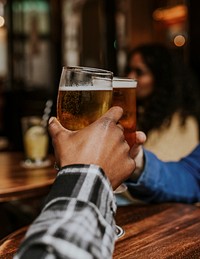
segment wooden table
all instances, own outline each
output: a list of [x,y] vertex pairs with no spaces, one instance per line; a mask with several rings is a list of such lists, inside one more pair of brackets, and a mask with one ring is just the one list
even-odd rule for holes
[[191,259],[200,258],[200,208],[196,206],[183,204],[171,203],[172,204],[144,205],[139,205],[120,207],[119,206],[116,219],[118,225],[123,227],[125,233],[116,243],[113,259],[161,259],[165,258],[178,259]]
[[24,157],[22,153],[5,152],[1,152],[0,155],[0,202],[4,202],[27,198],[37,197],[48,194],[49,189],[55,178],[57,171],[53,168],[54,158],[53,156],[48,156],[51,161],[51,165],[45,168],[31,169],[27,169],[22,167],[21,163]]
[[[116,242],[113,259],[162,259],[166,258],[177,259],[195,259],[200,258],[200,210],[197,206],[191,205],[171,203],[172,204],[148,205],[131,205],[124,207],[119,207],[117,214],[117,224],[123,227],[126,233]],[[8,259],[12,258],[25,234],[26,228],[23,228],[10,235],[2,245],[0,243],[0,258],[4,258]]]

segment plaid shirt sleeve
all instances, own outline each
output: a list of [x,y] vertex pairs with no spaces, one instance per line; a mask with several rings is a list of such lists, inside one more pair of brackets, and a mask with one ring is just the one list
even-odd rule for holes
[[113,194],[112,188],[103,171],[97,165],[73,165],[64,167],[60,170],[51,190],[46,200],[45,205],[41,213],[35,221],[30,227],[23,242],[14,258],[17,259],[30,258],[68,258],[83,259],[96,258],[107,259],[112,258],[114,246],[114,242],[116,238],[115,231],[115,226],[114,215],[116,211],[116,206]]

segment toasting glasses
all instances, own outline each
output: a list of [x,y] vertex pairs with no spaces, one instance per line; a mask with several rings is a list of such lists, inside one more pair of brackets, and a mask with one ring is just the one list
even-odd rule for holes
[[[126,139],[129,144],[129,134],[135,131],[135,127],[136,123],[135,118],[135,92],[136,82],[133,80],[129,80],[115,79],[112,83],[113,73],[109,71],[96,68],[82,67],[75,66],[77,67],[64,67],[61,74],[57,100],[57,117],[61,124],[66,128],[72,130],[78,130],[83,128],[95,121],[105,113],[113,104],[121,106],[125,112],[120,122],[124,126]],[[116,226],[116,232],[118,236],[120,236],[125,232],[118,226]],[[113,92],[113,86],[117,87]],[[112,94],[114,98],[112,101]]]

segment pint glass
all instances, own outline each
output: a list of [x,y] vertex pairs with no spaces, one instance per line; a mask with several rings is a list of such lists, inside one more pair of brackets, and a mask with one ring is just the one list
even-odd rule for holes
[[78,130],[83,128],[87,126],[96,120],[100,117],[111,107],[112,103],[112,83],[113,73],[109,71],[101,69],[85,67],[64,67],[62,70],[58,92],[57,103],[57,117],[61,124],[66,128],[72,130]]
[[135,139],[136,123],[136,91],[137,81],[133,79],[114,77],[113,80],[113,105],[122,107],[124,112],[122,118],[120,119],[120,123],[124,128],[124,132],[125,138],[127,141],[130,147],[134,144]]

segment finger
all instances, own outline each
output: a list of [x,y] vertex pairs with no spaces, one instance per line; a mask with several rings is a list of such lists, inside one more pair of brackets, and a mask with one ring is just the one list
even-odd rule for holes
[[139,146],[143,145],[144,144],[146,140],[146,136],[144,132],[140,131],[136,131],[135,134],[135,143],[131,148],[131,149],[135,149]]
[[108,118],[115,121],[116,124],[118,121],[119,121],[123,114],[123,110],[122,108],[118,106],[113,106],[115,107],[111,107],[102,117]]
[[136,145],[143,145],[144,144],[146,140],[146,136],[144,132],[140,131],[136,131],[135,136]]
[[145,136],[144,132],[140,131],[136,131],[135,136],[135,143],[131,148],[130,153],[131,157],[134,157],[138,152],[141,148],[141,146],[145,143],[146,139],[146,134]]
[[60,131],[64,129],[67,133],[67,131],[70,132],[70,131],[64,128],[57,119],[56,117],[51,117],[49,120],[48,130],[52,138],[57,135]]

